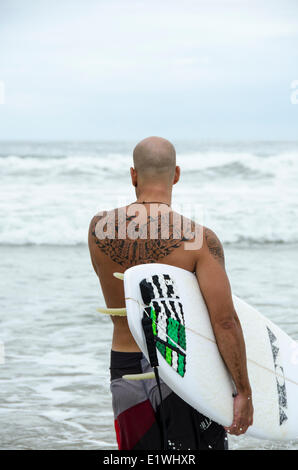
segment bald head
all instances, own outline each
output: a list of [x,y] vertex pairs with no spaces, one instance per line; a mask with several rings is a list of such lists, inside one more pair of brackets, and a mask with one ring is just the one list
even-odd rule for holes
[[166,180],[171,181],[174,177],[176,165],[176,154],[174,146],[166,139],[159,137],[151,136],[139,142],[134,149],[133,153],[134,167],[138,174],[139,178]]

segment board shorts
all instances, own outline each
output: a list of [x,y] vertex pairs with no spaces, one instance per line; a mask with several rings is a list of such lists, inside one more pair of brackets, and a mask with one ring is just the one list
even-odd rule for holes
[[[152,368],[142,352],[120,352],[112,350],[110,367],[111,379],[110,389],[112,394],[112,402],[116,435],[119,450],[164,450],[163,443],[161,407],[161,402],[156,380],[150,379],[134,381],[122,379],[122,375],[152,372]],[[172,450],[228,450],[228,444],[227,436],[223,427],[203,415],[189,405],[177,395],[161,380],[161,388],[163,400],[163,413],[166,426],[167,438],[167,449]]]

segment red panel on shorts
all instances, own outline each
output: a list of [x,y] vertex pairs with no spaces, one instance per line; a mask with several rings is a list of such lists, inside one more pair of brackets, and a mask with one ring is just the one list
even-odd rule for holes
[[155,422],[155,414],[152,406],[150,400],[146,400],[126,410],[119,415],[115,421],[115,428],[118,446],[119,450],[131,450],[136,445]]

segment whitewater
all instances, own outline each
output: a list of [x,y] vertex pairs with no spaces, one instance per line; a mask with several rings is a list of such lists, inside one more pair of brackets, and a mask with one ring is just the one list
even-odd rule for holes
[[[109,363],[112,329],[110,320],[98,314],[96,308],[105,304],[99,283],[91,265],[87,243],[89,222],[95,213],[136,201],[129,174],[135,142],[0,142],[0,339],[5,345],[5,364],[0,365],[0,435],[1,449],[117,449],[109,386]],[[173,190],[173,209],[194,214],[197,221],[213,229],[223,242],[227,269],[233,292],[277,324],[294,339],[298,341],[297,300],[298,257],[298,142],[174,142],[177,153],[177,162],[181,168],[181,179]],[[238,438],[229,436],[230,449],[298,449],[298,441],[282,442],[262,441],[243,435]]]

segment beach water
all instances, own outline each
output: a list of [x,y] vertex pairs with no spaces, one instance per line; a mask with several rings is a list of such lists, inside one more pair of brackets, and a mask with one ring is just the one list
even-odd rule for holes
[[[5,364],[0,365],[0,449],[116,449],[109,385],[109,359],[112,327],[109,319],[98,314],[95,307],[104,305],[102,293],[89,259],[87,236],[89,221],[96,212],[135,201],[133,189],[130,185],[129,170],[134,143],[116,142],[81,143],[0,143],[0,257],[0,339],[5,345]],[[201,221],[215,231],[224,243],[227,270],[234,294],[244,298],[298,341],[297,298],[298,251],[298,143],[225,143],[175,142],[182,180],[174,187],[173,207],[188,209],[195,201]],[[280,442],[257,440],[245,435],[229,438],[230,449],[298,449],[298,441]]]

